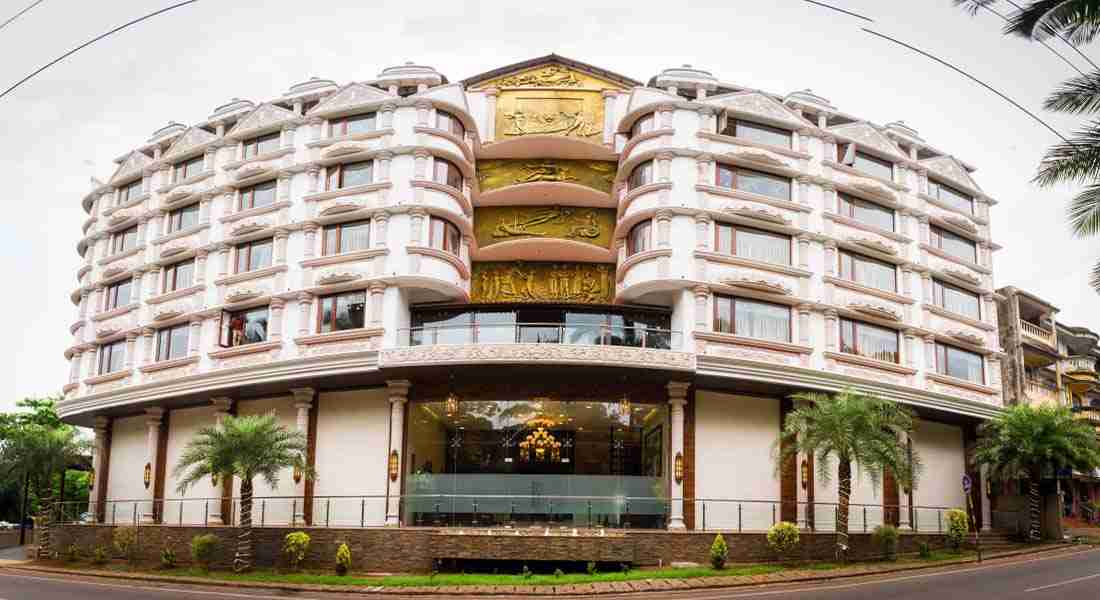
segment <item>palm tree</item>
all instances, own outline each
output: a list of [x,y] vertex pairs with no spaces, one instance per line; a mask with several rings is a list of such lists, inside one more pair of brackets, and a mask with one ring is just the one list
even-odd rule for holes
[[1100,447],[1095,430],[1083,421],[1076,419],[1067,407],[1017,405],[1006,410],[995,419],[981,425],[975,456],[976,462],[987,466],[995,479],[1006,480],[1027,479],[1029,486],[1029,538],[1036,541],[1040,536],[1040,500],[1039,485],[1043,476],[1055,476],[1059,471],[1071,469],[1089,473],[1100,466]]
[[[1075,46],[1090,42],[1100,33],[1100,0],[1035,0],[1023,8],[1014,2],[1008,2],[1016,9],[1008,17],[1004,33],[1027,38],[1036,41],[1042,41],[1052,37],[1058,37]],[[955,4],[974,14],[981,8],[989,8],[996,4],[998,0],[954,0]]]
[[259,416],[225,417],[219,426],[202,428],[186,446],[172,474],[178,479],[177,492],[183,495],[193,484],[213,476],[224,481],[234,477],[240,478],[240,530],[233,569],[239,573],[252,568],[252,524],[253,480],[259,475],[271,489],[277,487],[281,471],[289,467],[297,468],[307,480],[313,478],[313,471],[306,461],[307,443],[306,436],[300,432],[287,429],[279,424],[274,414]]
[[890,471],[900,485],[913,490],[921,467],[920,458],[914,453],[911,458],[905,445],[899,442],[899,437],[912,429],[914,416],[910,410],[896,403],[848,389],[836,394],[804,393],[792,395],[793,399],[808,403],[790,412],[775,447],[777,471],[800,453],[813,456],[824,481],[829,481],[833,459],[837,461],[838,485],[838,507],[836,517],[836,560],[845,560],[848,547],[848,525],[853,467],[863,472],[877,486],[885,472]]

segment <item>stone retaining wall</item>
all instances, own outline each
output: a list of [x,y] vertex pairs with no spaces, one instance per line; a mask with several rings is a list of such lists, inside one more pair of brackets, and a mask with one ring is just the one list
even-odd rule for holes
[[[20,531],[16,528],[11,530],[4,530],[0,531],[0,549],[12,547],[18,545]],[[30,538],[32,534],[28,531],[28,538]]]
[[[282,548],[284,537],[292,531],[305,530],[311,537],[311,545],[304,567],[309,568],[330,568],[334,563],[335,552],[340,543],[347,543],[351,550],[354,570],[376,572],[413,572],[430,570],[434,559],[473,559],[630,562],[640,567],[686,561],[708,564],[710,546],[717,532],[628,531],[605,535],[556,536],[493,534],[415,528],[315,529],[264,527],[254,529],[254,560],[258,567],[286,566]],[[215,568],[231,568],[238,529],[225,527],[138,526],[141,561],[157,562],[162,548],[171,547],[182,565],[190,562],[190,540],[196,535],[213,534],[222,539],[214,563]],[[62,525],[52,529],[54,549],[61,552],[74,542],[87,557],[98,544],[113,554],[111,539],[114,526],[88,525]],[[729,562],[757,562],[775,560],[762,533],[721,532],[730,549]],[[799,550],[788,560],[832,560],[834,552],[834,535],[825,533],[802,533]],[[898,553],[916,553],[922,541],[934,550],[946,546],[945,536],[936,534],[902,534]],[[880,557],[882,551],[872,543],[870,534],[850,534],[850,558],[858,560]]]

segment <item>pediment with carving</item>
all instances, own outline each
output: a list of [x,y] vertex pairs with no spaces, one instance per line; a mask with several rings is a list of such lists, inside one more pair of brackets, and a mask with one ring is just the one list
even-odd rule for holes
[[371,147],[370,144],[364,141],[353,141],[349,140],[335,143],[322,150],[321,155],[322,158],[330,158],[370,151]]
[[310,115],[317,115],[322,116],[352,111],[357,107],[370,105],[388,100],[394,100],[395,97],[382,90],[371,86],[356,82],[345,86],[330,96],[315,108],[310,111]]
[[116,170],[109,180],[110,185],[142,173],[144,169],[153,163],[153,159],[138,150],[134,150],[126,157]]
[[163,248],[160,254],[160,259],[168,258],[188,252],[192,249],[192,244],[176,244],[174,245]]
[[874,196],[883,197],[896,202],[896,192],[892,189],[884,184],[874,180],[858,178],[852,180],[847,186],[857,191]]
[[740,146],[726,153],[728,157],[741,161],[764,166],[784,168],[789,168],[788,163],[770,152],[756,148],[744,146]]
[[725,211],[731,214],[755,220],[763,221],[776,224],[787,225],[791,224],[791,219],[782,212],[762,207],[744,204],[739,204],[727,208]]
[[796,130],[811,125],[781,103],[759,92],[735,92],[733,93],[709,97],[704,102],[708,104],[762,117],[771,122],[781,122],[789,125]]
[[118,325],[111,323],[98,328],[95,331],[97,338],[103,338],[108,337],[114,335],[118,333],[122,330]]
[[242,302],[258,298],[264,294],[264,291],[251,287],[237,287],[230,290],[226,293],[225,300],[228,303],[235,303]]
[[198,127],[192,126],[173,142],[169,149],[162,155],[162,161],[171,162],[175,158],[186,154],[192,150],[210,143],[218,139],[216,135]]
[[857,122],[829,127],[828,131],[852,140],[856,143],[901,160],[908,158],[892,140],[870,123],[863,121]]
[[968,270],[957,268],[949,267],[942,270],[945,274],[960,280],[966,281],[973,284],[978,285],[982,282],[979,276]]
[[978,233],[978,227],[969,219],[960,215],[949,214],[941,216],[941,219],[949,224],[971,233]]
[[129,220],[134,217],[134,214],[129,211],[116,211],[108,219],[108,226],[117,226]]
[[793,289],[782,281],[764,276],[744,274],[738,274],[722,280],[721,283],[726,285],[739,287],[769,293],[788,295],[793,294]]
[[233,227],[231,233],[234,237],[257,232],[271,227],[271,224],[267,220],[249,219],[240,222]]
[[127,261],[123,262],[116,262],[104,268],[100,276],[105,279],[127,272],[134,268],[134,263],[131,261]]
[[177,317],[187,312],[180,305],[174,304],[164,304],[156,307],[153,313],[153,320],[159,322]]
[[847,236],[846,241],[853,244],[885,254],[896,255],[899,250],[894,246],[876,238],[865,236]]
[[266,161],[264,162],[254,163],[246,165],[236,170],[233,175],[234,181],[242,181],[274,173],[277,167],[270,162]]
[[985,338],[977,333],[972,331],[960,329],[952,329],[944,332],[949,336],[961,341],[978,346],[985,346]]
[[235,139],[242,139],[261,132],[282,126],[284,124],[296,121],[299,116],[292,111],[268,102],[260,105],[237,123],[227,135]]
[[335,269],[322,273],[317,279],[318,285],[329,285],[348,282],[356,280],[363,276],[356,272],[344,269]]
[[320,211],[319,216],[331,216],[356,211],[365,208],[365,204],[359,204],[349,200],[343,199],[339,201],[331,204]]
[[165,197],[166,202],[170,204],[175,203],[188,198],[192,196],[196,193],[196,189],[192,186],[188,185],[174,187]]
[[853,300],[848,303],[849,309],[869,315],[896,321],[901,321],[901,315],[899,311],[887,305],[880,303],[867,300]]
[[979,190],[981,189],[969,174],[966,168],[956,159],[950,156],[940,156],[920,161],[929,171],[950,180],[968,187],[974,190]]

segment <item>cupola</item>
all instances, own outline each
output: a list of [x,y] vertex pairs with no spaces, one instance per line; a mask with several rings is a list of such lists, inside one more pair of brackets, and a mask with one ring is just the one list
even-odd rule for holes
[[650,80],[651,86],[663,89],[672,94],[685,95],[689,97],[702,98],[709,92],[715,91],[718,87],[718,81],[709,71],[694,68],[689,64],[683,64],[682,66],[664,69]]
[[431,66],[419,65],[407,60],[404,64],[383,69],[376,80],[371,83],[396,95],[408,95],[412,93],[420,93],[431,87],[437,86],[447,82],[446,78]]

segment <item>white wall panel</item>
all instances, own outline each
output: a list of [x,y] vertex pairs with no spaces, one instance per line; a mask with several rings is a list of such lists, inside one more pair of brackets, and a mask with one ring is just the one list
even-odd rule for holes
[[[296,493],[291,469],[287,468],[281,471],[277,488],[272,489],[258,476],[254,481],[254,495],[258,498],[253,510],[253,522],[260,523],[262,519],[266,524],[290,523],[293,512],[302,515],[302,498],[294,498]],[[293,398],[289,396],[238,402],[237,412],[238,416],[267,414],[274,412],[280,424],[291,430],[295,430],[297,410],[293,407]],[[240,482],[238,478],[234,483],[234,497],[240,497]],[[239,520],[239,505],[234,505],[234,521]],[[263,496],[269,499],[260,500]]]
[[201,524],[211,514],[217,513],[219,509],[214,503],[206,501],[219,497],[221,493],[221,486],[215,488],[208,477],[191,486],[183,495],[176,491],[179,479],[173,475],[185,447],[202,427],[212,427],[215,423],[215,410],[212,405],[192,408],[171,411],[169,415],[169,427],[166,458],[166,478],[164,492],[166,500],[165,513],[165,522],[172,524],[184,523]]
[[107,499],[111,501],[119,501],[107,505],[105,516],[108,522],[134,523],[135,505],[137,518],[140,520],[142,514],[150,512],[150,503],[144,499],[150,496],[144,485],[144,468],[146,460],[147,418],[144,414],[138,416],[115,419],[112,424],[111,445],[109,464]]
[[[316,462],[317,478],[314,489],[315,500],[314,513],[315,523],[322,523],[328,511],[331,525],[358,526],[362,520],[366,525],[383,525],[385,520],[385,502],[383,497],[386,491],[389,405],[384,387],[376,389],[321,393],[318,404]],[[325,499],[321,496],[376,496],[372,498]]]

